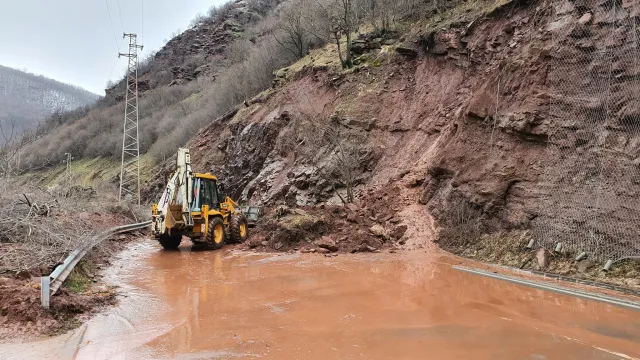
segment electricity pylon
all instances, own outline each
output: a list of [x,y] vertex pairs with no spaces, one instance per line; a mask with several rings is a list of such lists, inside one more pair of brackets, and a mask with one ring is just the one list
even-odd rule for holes
[[137,203],[140,206],[140,197],[139,138],[138,123],[139,119],[138,106],[138,76],[137,72],[138,62],[138,49],[143,49],[143,46],[137,44],[137,35],[132,33],[129,34],[125,33],[122,38],[129,37],[130,41],[128,54],[119,53],[119,57],[122,56],[129,58],[128,64],[126,84],[125,107],[122,152],[121,172],[120,179],[119,202],[124,200]]

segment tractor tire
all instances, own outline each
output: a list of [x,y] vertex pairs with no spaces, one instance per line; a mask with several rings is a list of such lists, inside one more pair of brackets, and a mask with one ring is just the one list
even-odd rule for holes
[[238,214],[231,217],[229,225],[230,237],[231,242],[237,244],[246,242],[248,225],[247,220],[244,214]]
[[209,226],[208,231],[206,237],[206,242],[209,248],[216,250],[222,248],[226,239],[226,235],[224,227],[224,223],[222,219],[217,216],[209,221]]
[[164,249],[167,250],[174,250],[178,249],[182,239],[182,235],[161,235],[159,239],[159,242]]

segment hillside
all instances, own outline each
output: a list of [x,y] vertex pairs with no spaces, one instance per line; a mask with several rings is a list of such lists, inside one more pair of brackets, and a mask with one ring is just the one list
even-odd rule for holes
[[65,112],[95,103],[99,96],[77,87],[59,82],[45,77],[2,66],[0,66],[0,123],[7,125],[14,120],[18,132],[35,126],[46,117],[57,111]]
[[[639,12],[635,3],[600,2],[488,1],[473,0],[448,3],[445,8],[403,8],[393,29],[380,30],[375,15],[352,34],[353,67],[345,66],[344,52],[350,40],[342,33],[337,44],[327,38],[299,60],[284,57],[263,22],[258,21],[251,31],[228,26],[232,11],[215,26],[234,32],[240,41],[224,47],[221,58],[213,52],[204,58],[212,61],[204,71],[175,71],[159,87],[149,72],[149,90],[142,96],[146,148],[145,197],[153,201],[164,185],[164,174],[173,168],[173,151],[185,142],[191,150],[194,169],[213,170],[226,183],[229,194],[247,203],[266,205],[269,210],[284,203],[333,220],[322,235],[350,239],[346,250],[388,247],[419,248],[433,241],[458,254],[519,267],[540,268],[525,247],[532,239],[536,248],[552,250],[561,242],[566,250],[548,269],[562,274],[575,273],[577,264],[565,260],[584,250],[596,261],[619,260],[640,255],[637,239],[640,139],[636,128],[640,113],[635,95],[638,85],[636,20]],[[285,251],[317,238],[318,234],[288,228],[286,223],[269,221],[259,232],[270,248]],[[40,140],[49,140],[49,151],[64,151],[51,135],[71,137],[80,129],[91,131],[82,119],[58,128]],[[113,176],[103,178],[104,169],[84,169],[83,178],[116,181]],[[197,35],[189,33],[171,47],[190,48]],[[84,157],[106,155],[91,147],[108,139],[87,143]],[[89,117],[118,114],[116,110],[104,108],[89,113]],[[346,212],[333,206],[353,200]],[[120,133],[116,123],[102,130]],[[44,181],[54,181],[56,172],[47,173]],[[236,10],[249,6],[243,1],[237,1]],[[162,65],[165,71],[186,67]],[[267,71],[256,71],[262,63]],[[184,54],[165,50],[163,54]]]
[[[638,174],[638,106],[630,92],[639,86],[635,73],[633,40],[622,34],[612,39],[610,33],[623,34],[632,29],[624,16],[635,16],[632,8],[617,8],[608,4],[585,7],[568,1],[552,5],[541,2],[468,2],[407,31],[378,40],[361,35],[365,50],[355,70],[341,71],[334,45],[315,52],[291,67],[278,71],[278,87],[252,100],[233,117],[219,118],[189,142],[196,169],[215,169],[235,196],[251,204],[306,206],[340,203],[336,190],[345,198],[350,185],[354,186],[357,211],[365,229],[378,224],[391,231],[398,226],[388,220],[401,218],[411,240],[401,247],[424,247],[430,239],[459,254],[514,266],[537,267],[524,247],[532,238],[537,246],[552,249],[560,241],[568,252],[588,251],[593,260],[619,259],[640,254],[635,225],[640,219]],[[383,238],[359,229],[349,233],[374,247],[384,246]],[[550,268],[562,274],[576,272],[576,265],[557,260]],[[349,221],[336,220],[336,239],[351,226]],[[273,227],[264,234],[273,244],[282,242]],[[602,59],[612,59],[609,70]],[[149,196],[158,192],[160,185],[149,192]]]
[[[275,47],[268,30],[263,29],[263,24],[279,1],[271,0],[240,1],[236,0],[216,9],[189,29],[170,41],[152,57],[140,63],[138,88],[140,92],[139,108],[140,116],[141,151],[153,162],[169,157],[211,119],[225,113],[239,102],[252,96],[270,85],[273,71],[295,60]],[[120,149],[122,141],[122,116],[125,84],[124,79],[106,91],[106,96],[89,111],[69,114],[59,118],[47,120],[33,143],[25,149],[25,156],[22,160],[22,168],[39,168],[59,163],[66,152],[72,153],[76,158],[89,159],[99,157],[115,160],[120,159]],[[240,78],[252,78],[246,83],[239,83]],[[264,63],[256,67],[258,61]]]

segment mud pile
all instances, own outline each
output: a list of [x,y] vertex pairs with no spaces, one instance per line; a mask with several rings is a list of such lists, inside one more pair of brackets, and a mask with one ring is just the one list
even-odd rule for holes
[[269,209],[252,232],[249,241],[244,244],[245,248],[264,250],[314,252],[322,253],[343,252],[375,252],[385,249],[397,249],[406,243],[405,234],[408,228],[400,215],[400,188],[394,187],[386,191],[362,193],[354,202],[345,206],[324,204],[291,208],[284,206]]
[[50,310],[43,309],[40,304],[40,291],[39,284],[29,280],[4,278],[0,277],[0,334],[0,338],[9,338],[18,335],[47,334],[51,335],[77,326],[78,321],[84,316],[88,316],[92,311],[101,307],[115,302],[115,292],[108,289],[102,289],[82,294],[72,294],[62,289],[53,297]]

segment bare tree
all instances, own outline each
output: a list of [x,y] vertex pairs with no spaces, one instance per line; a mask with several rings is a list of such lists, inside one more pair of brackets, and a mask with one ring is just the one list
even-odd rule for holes
[[360,132],[350,130],[333,121],[315,118],[308,114],[302,114],[298,120],[299,134],[300,139],[296,147],[297,152],[305,153],[305,158],[311,159],[312,164],[325,179],[330,182],[335,191],[336,182],[345,187],[347,196],[343,197],[337,190],[336,193],[344,203],[351,203],[354,199],[354,189],[364,163],[367,157],[366,139]]
[[0,149],[0,174],[4,177],[9,177],[19,170],[21,150],[26,143],[17,135],[15,121],[11,119],[8,126],[0,121],[0,140],[1,144]]
[[[352,34],[357,29],[358,21],[353,0],[314,0],[317,8],[314,12],[316,15],[312,26],[314,29],[313,33],[318,36],[335,42],[336,43],[341,64],[343,68],[351,68],[353,64],[351,51],[352,47]],[[346,48],[343,56],[341,40],[342,36],[346,36]]]
[[305,56],[308,49],[308,40],[307,31],[304,25],[303,8],[304,2],[300,1],[291,5],[282,12],[276,24],[275,31],[273,35],[277,43],[285,49],[293,54],[297,58],[301,58]]
[[[338,48],[343,68],[351,68],[353,64],[351,51],[352,47],[352,34],[355,30],[357,25],[352,0],[333,0],[338,6],[338,11],[332,20],[333,24],[333,32]],[[344,59],[342,59],[342,53],[340,47],[340,35],[342,34],[346,35],[346,54]]]

